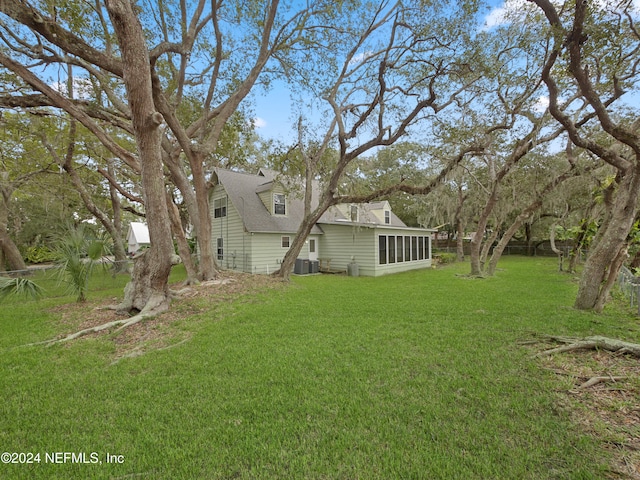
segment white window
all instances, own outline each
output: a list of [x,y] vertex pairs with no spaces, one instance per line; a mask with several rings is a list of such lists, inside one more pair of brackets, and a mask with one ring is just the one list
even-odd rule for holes
[[356,205],[351,205],[350,208],[350,220],[353,222],[358,222],[359,220],[358,206]]
[[390,211],[386,210],[384,212],[384,223],[386,224],[390,224]]
[[222,260],[224,259],[224,249],[223,247],[224,243],[223,238],[217,238],[217,259],[221,261]]
[[290,237],[288,236],[282,236],[281,239],[281,244],[282,248],[289,248],[290,246]]
[[274,214],[279,215],[286,215],[286,198],[284,194],[275,194],[273,195],[274,203]]
[[219,218],[226,217],[227,211],[226,213],[227,207],[227,205],[226,198],[220,198],[222,199],[218,199],[214,200],[214,218]]

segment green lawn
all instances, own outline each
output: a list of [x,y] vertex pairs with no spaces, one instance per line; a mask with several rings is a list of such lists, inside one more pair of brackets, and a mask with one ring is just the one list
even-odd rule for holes
[[[70,298],[45,299],[38,303],[22,301],[0,306],[0,452],[39,452],[41,463],[0,465],[0,479],[111,478],[123,479],[488,479],[603,478],[608,460],[599,442],[571,423],[569,412],[557,406],[559,379],[530,357],[531,352],[517,343],[535,333],[583,335],[602,334],[638,342],[640,333],[635,317],[611,308],[601,316],[572,310],[576,286],[570,276],[557,273],[555,259],[505,258],[494,279],[467,279],[468,264],[375,278],[328,276],[295,277],[289,287],[264,294],[258,301],[215,304],[207,311],[179,320],[172,328],[191,332],[190,340],[175,347],[112,363],[115,346],[109,335],[51,347],[19,347],[67,331],[50,308]],[[89,298],[117,296],[125,279],[118,278],[95,287]],[[85,453],[87,464],[75,463],[53,452]],[[120,456],[124,463],[107,463],[107,453]]]

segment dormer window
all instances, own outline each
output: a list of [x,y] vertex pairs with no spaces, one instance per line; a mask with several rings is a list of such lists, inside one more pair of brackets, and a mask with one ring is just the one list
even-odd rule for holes
[[356,205],[351,205],[350,208],[350,218],[351,222],[358,222],[358,206]]
[[386,224],[390,224],[390,211],[386,210],[384,212],[384,223]]
[[275,194],[275,192],[273,196],[274,204],[274,210],[273,210],[275,215],[286,215],[286,196],[283,194]]

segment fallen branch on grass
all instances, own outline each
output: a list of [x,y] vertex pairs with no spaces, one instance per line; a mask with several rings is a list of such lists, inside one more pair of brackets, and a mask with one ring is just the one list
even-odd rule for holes
[[628,378],[625,376],[596,376],[583,383],[577,388],[581,389],[585,389],[597,385],[597,384],[610,381],[614,382]]
[[610,351],[619,354],[630,354],[640,358],[640,344],[626,342],[619,340],[601,336],[590,336],[582,339],[563,337],[548,337],[552,340],[567,344],[562,346],[541,352],[535,355],[535,357],[540,357],[577,350],[588,349],[600,349]]

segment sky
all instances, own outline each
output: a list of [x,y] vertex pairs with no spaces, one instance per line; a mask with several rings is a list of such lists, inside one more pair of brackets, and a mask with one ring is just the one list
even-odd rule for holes
[[[254,105],[254,123],[258,134],[264,138],[277,140],[287,143],[294,143],[298,137],[295,128],[298,113],[286,85],[275,81],[269,93],[257,92],[252,95],[252,101]],[[485,23],[491,27],[498,25],[504,21],[504,3],[497,3],[480,23],[478,28],[482,28]]]
[[[254,123],[258,134],[262,137],[292,143],[296,141],[297,135],[295,128],[298,112],[294,105],[286,84],[274,82],[269,93],[257,92],[252,95],[252,101],[254,105]],[[495,4],[488,13],[479,23],[478,28],[482,28],[485,24],[492,27],[504,22],[504,2],[491,2]]]
[[[268,93],[254,93],[252,98],[254,105],[254,121],[257,133],[263,138],[277,140],[287,143],[295,143],[297,136],[295,126],[297,122],[297,110],[293,104],[288,88],[284,84],[275,82]],[[512,8],[518,11],[526,5],[532,5],[526,0],[507,0],[507,2],[491,2],[487,14],[479,21],[478,29],[490,29],[506,23],[507,8]],[[541,97],[538,103],[541,109],[545,109],[548,105],[548,98]],[[633,0],[634,10],[640,13],[640,0]],[[608,0],[596,0],[596,3],[602,3]]]

